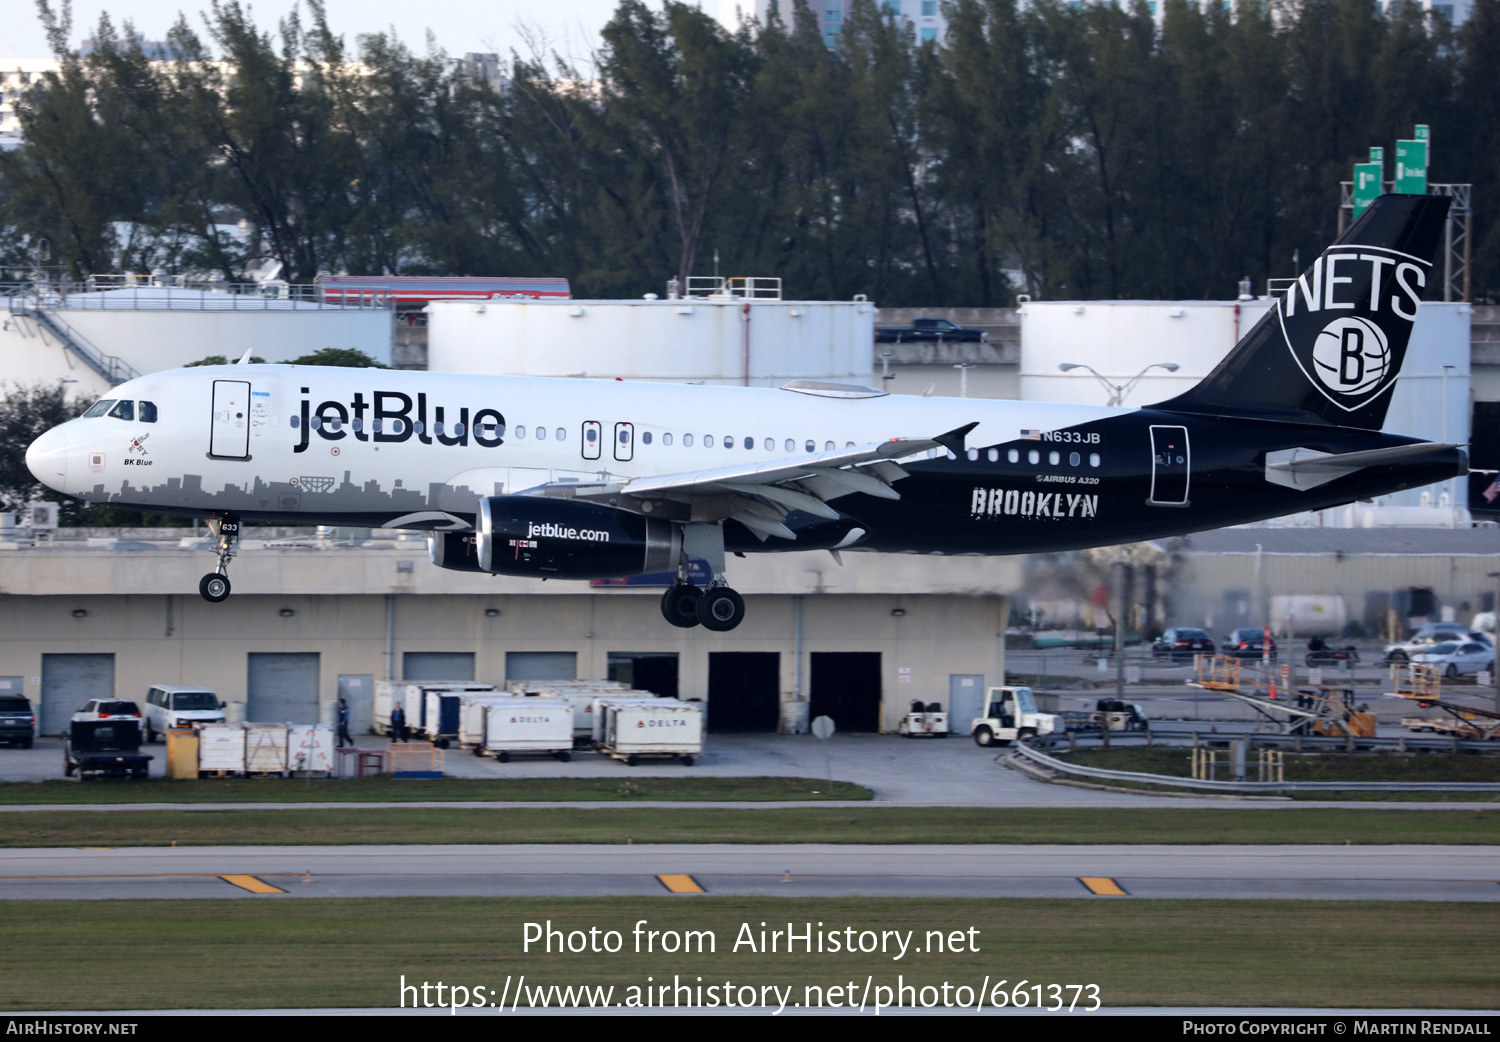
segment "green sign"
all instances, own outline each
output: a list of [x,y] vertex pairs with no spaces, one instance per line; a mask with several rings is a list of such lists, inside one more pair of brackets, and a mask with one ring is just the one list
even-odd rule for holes
[[1427,194],[1428,189],[1427,180],[1430,134],[1428,125],[1416,125],[1414,140],[1397,140],[1396,152],[1395,191],[1402,194]]
[[1384,149],[1380,146],[1371,146],[1369,152],[1369,162],[1383,164],[1384,158]]
[[1372,202],[1382,193],[1383,163],[1360,163],[1354,165],[1353,188],[1353,215],[1357,219]]

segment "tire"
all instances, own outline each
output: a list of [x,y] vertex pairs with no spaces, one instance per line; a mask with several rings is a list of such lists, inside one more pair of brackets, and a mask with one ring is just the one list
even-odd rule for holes
[[480,746],[477,745],[471,750],[474,756],[483,758],[484,754],[484,749]]
[[976,744],[983,748],[987,748],[995,744],[995,739],[992,731],[987,727],[980,727],[974,733]]
[[567,763],[571,761],[571,751],[560,751],[554,754],[556,759],[560,762]]
[[219,603],[226,599],[231,591],[231,586],[228,576],[215,573],[209,573],[200,580],[199,589],[200,595],[207,601],[211,603]]
[[70,761],[65,759],[64,766],[64,773],[66,777],[72,777],[75,772],[75,765]]
[[695,761],[693,756],[685,755],[680,758],[684,767],[692,767]]
[[509,753],[505,751],[501,751],[496,754],[497,761],[501,763],[508,763],[510,759]]
[[675,583],[664,592],[661,603],[662,616],[672,625],[681,628],[691,628],[699,625],[698,609],[701,592],[697,587],[690,584]]
[[626,766],[634,767],[638,765],[639,761],[638,755],[630,754],[625,759]]
[[743,598],[734,590],[726,586],[708,588],[704,591],[697,608],[698,620],[705,629],[717,632],[726,632],[734,629],[744,620],[745,610]]
[[1407,654],[1401,651],[1396,651],[1389,656],[1388,661],[1394,663],[1405,663],[1409,660]]
[[450,743],[448,739],[444,738],[441,738],[434,741],[433,744],[437,749],[445,750],[449,748]]
[[1459,674],[1458,668],[1455,663],[1449,663],[1444,672],[1445,678],[1451,680],[1457,679]]
[[148,723],[145,729],[144,740],[146,744],[155,744],[157,736]]

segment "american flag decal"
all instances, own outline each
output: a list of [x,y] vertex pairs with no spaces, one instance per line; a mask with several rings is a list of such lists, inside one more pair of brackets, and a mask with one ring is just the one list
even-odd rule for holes
[[1041,431],[1038,429],[1020,429],[1020,440],[1026,440],[1041,441]]

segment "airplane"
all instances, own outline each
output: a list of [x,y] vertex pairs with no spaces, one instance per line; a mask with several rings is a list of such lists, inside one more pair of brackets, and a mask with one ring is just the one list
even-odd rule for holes
[[[202,597],[216,603],[230,595],[229,567],[244,521],[426,530],[433,563],[446,569],[559,579],[613,578],[675,572],[660,605],[671,626],[731,631],[746,614],[743,599],[726,582],[727,555],[808,550],[990,555],[1059,551],[1166,537],[1343,504],[1467,474],[1464,448],[1380,432],[1424,291],[1436,283],[1433,265],[1449,203],[1445,197],[1384,195],[1323,252],[1208,376],[1186,393],[1145,408],[891,395],[859,385],[796,380],[779,388],[746,388],[246,363],[158,372],[122,383],[82,415],[43,434],[27,449],[26,463],[40,482],[83,501],[208,520],[219,565],[199,582]],[[691,582],[690,561],[706,560],[712,579],[704,588]]]

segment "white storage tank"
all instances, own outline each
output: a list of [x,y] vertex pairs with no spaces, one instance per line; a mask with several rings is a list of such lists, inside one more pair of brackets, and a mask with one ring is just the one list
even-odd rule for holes
[[667,698],[631,698],[601,697],[595,701],[595,745],[599,751],[633,766],[643,757],[677,758],[689,767],[702,752],[703,716],[700,705]]
[[563,762],[570,760],[573,746],[573,713],[571,704],[565,699],[538,697],[514,697],[483,702],[485,725],[484,752],[494,754],[500,762],[507,762],[513,754],[523,752],[551,755]]

